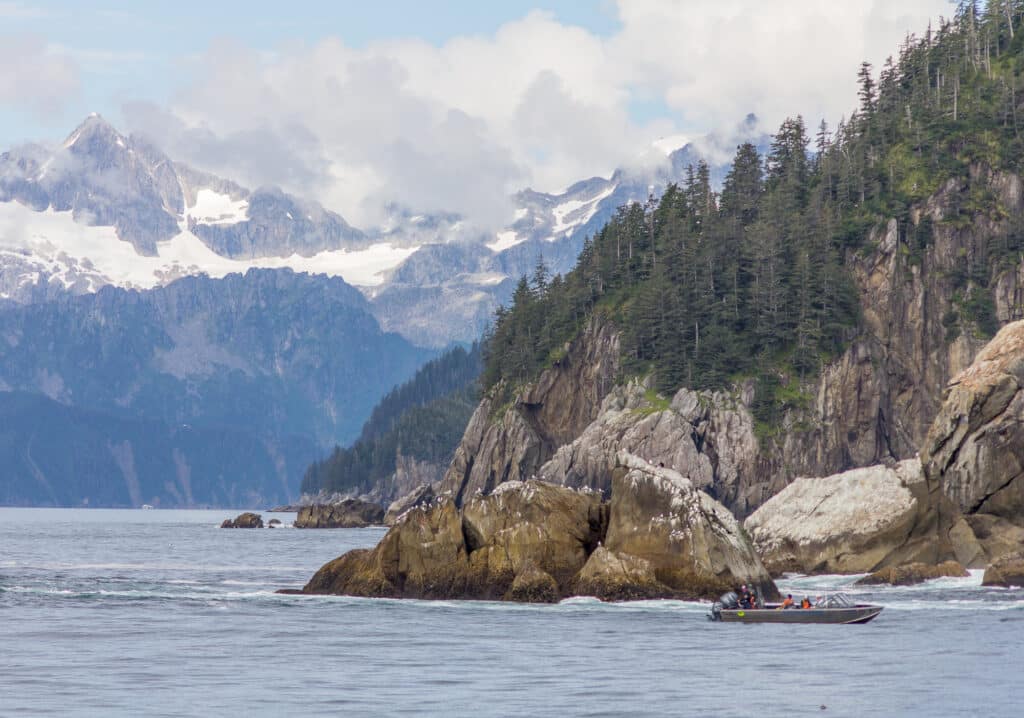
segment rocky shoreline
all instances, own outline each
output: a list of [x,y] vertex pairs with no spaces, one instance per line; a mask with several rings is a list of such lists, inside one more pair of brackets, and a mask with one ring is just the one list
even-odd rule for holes
[[610,500],[604,501],[600,492],[562,487],[538,481],[506,482],[490,493],[474,495],[460,508],[450,495],[404,512],[375,549],[352,551],[322,567],[304,588],[304,593],[443,599],[491,599],[550,602],[582,593],[609,600],[637,598],[711,598],[741,583],[756,585],[770,598],[778,592],[733,515],[675,471],[659,467],[624,452],[615,471]]
[[[484,399],[440,488],[423,486],[393,505],[387,516],[394,524],[376,548],[352,551],[321,567],[301,592],[395,597],[489,599],[550,602],[572,595],[591,595],[608,601],[653,598],[712,598],[742,582],[760,587],[766,596],[776,595],[772,578],[784,572],[870,574],[863,581],[901,585],[987,567],[985,583],[1004,586],[1022,579],[1020,551],[1024,537],[1024,320],[1006,325],[968,367],[951,379],[919,457],[788,482],[741,522],[727,506],[712,497],[723,491],[736,507],[744,507],[743,478],[751,463],[727,450],[748,447],[752,423],[742,401],[731,405],[725,396],[680,391],[665,408],[651,409],[643,383],[573,391],[576,384],[604,380],[609,372],[573,364],[579,357],[606,367],[616,342],[602,330],[591,331],[592,346],[579,345],[504,412],[496,414]],[[541,385],[560,403],[549,406],[538,392]],[[562,425],[559,437],[544,427]]]

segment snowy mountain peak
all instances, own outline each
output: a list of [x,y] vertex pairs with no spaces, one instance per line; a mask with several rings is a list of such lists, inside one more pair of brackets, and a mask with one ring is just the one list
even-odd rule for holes
[[100,146],[116,145],[122,148],[127,148],[127,139],[122,135],[99,114],[94,112],[88,115],[82,123],[67,137],[62,145],[64,149],[88,150]]
[[652,146],[663,153],[666,157],[670,156],[674,152],[681,149],[691,143],[687,136],[680,134],[675,134],[661,137],[653,142]]

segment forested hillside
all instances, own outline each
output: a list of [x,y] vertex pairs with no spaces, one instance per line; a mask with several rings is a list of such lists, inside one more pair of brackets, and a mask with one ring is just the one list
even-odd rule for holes
[[[720,192],[713,191],[706,165],[695,166],[681,186],[671,186],[659,200],[625,206],[584,248],[576,267],[564,277],[549,278],[543,265],[518,284],[511,309],[500,311],[486,343],[483,385],[486,390],[503,381],[506,390],[528,380],[561,355],[565,343],[593,312],[606,312],[623,328],[622,363],[633,375],[653,371],[659,390],[723,387],[744,376],[758,379],[754,413],[763,424],[778,417],[795,395],[800,379],[815,375],[858,331],[858,302],[847,266],[852,256],[869,252],[869,230],[895,216],[901,249],[911,267],[933,240],[932,222],[919,205],[952,178],[968,178],[976,168],[1021,170],[1021,107],[1024,38],[1020,25],[1024,2],[994,0],[981,9],[972,2],[962,2],[955,15],[919,37],[910,36],[878,74],[867,62],[860,67],[859,105],[833,130],[823,123],[811,132],[801,116],[784,121],[763,158],[751,144],[740,145]],[[1019,262],[1024,245],[1024,226],[1014,220],[985,251],[964,257],[956,281],[955,309],[943,316],[949,342],[963,331],[990,337],[997,328],[989,288],[1006,262]],[[979,184],[962,208],[964,223],[980,213],[1005,220],[1006,210]]]
[[375,408],[370,418],[363,427],[360,439],[350,448],[336,447],[329,457],[310,466],[304,475],[302,489],[303,494],[365,492],[396,471],[396,459],[399,454],[416,461],[442,465],[449,460],[475,407],[478,396],[477,379],[481,370],[481,353],[479,345],[475,344],[468,350],[458,346],[422,367],[411,380],[388,393]]

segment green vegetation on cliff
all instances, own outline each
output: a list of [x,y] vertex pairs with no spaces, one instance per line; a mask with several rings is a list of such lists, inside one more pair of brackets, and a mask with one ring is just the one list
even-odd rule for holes
[[469,350],[455,347],[422,367],[411,380],[388,393],[377,406],[364,426],[359,440],[349,448],[336,447],[326,459],[314,463],[306,470],[302,483],[302,492],[314,494],[320,491],[329,493],[364,492],[395,471],[397,454],[422,462],[447,463],[458,443],[475,407],[478,391],[476,382],[481,370],[481,350],[475,343]]
[[[799,379],[816,375],[825,361],[837,355],[858,330],[858,300],[848,267],[852,257],[873,250],[867,243],[870,230],[895,217],[902,251],[912,267],[933,240],[932,219],[917,209],[951,179],[956,179],[954,221],[966,226],[982,213],[998,221],[1008,217],[977,177],[979,168],[1020,172],[1024,152],[1023,3],[1018,0],[993,0],[981,11],[974,2],[961,2],[955,17],[920,37],[910,36],[877,76],[867,62],[860,67],[859,107],[832,132],[823,122],[811,139],[801,117],[783,121],[765,158],[750,143],[740,146],[720,192],[712,191],[707,165],[693,167],[683,186],[670,186],[659,200],[625,206],[583,249],[576,267],[565,276],[549,277],[543,265],[517,285],[511,308],[499,311],[486,343],[483,388],[526,382],[559,357],[563,347],[595,312],[607,313],[622,329],[623,365],[630,374],[653,372],[659,390],[724,387],[739,377],[756,377],[759,386],[753,412],[763,424],[772,424],[786,407],[803,403]],[[997,328],[990,291],[999,271],[1020,261],[1024,245],[1024,222],[1011,217],[1004,232],[981,253],[965,257],[957,279],[958,309],[944,318],[949,339],[965,329],[985,337]]]

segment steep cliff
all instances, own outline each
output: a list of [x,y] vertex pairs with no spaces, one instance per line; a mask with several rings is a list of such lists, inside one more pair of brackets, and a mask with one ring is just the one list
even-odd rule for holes
[[[595,316],[561,359],[519,392],[511,405],[497,410],[494,398],[485,398],[474,414],[442,486],[460,501],[477,491],[488,492],[503,481],[535,476],[551,483],[609,491],[616,453],[622,449],[679,471],[740,516],[747,516],[798,476],[828,476],[853,468],[915,458],[941,402],[941,391],[951,377],[970,364],[992,326],[1024,316],[1024,261],[993,258],[1012,227],[1008,218],[1024,210],[1020,178],[975,166],[965,180],[951,180],[901,222],[895,219],[870,231],[865,246],[846,258],[861,304],[861,322],[847,349],[816,376],[781,378],[796,394],[778,424],[760,427],[753,411],[758,389],[754,381],[740,381],[724,392],[681,389],[668,400],[652,391],[649,379],[621,383],[620,330],[611,319]],[[963,205],[979,194],[992,198],[992,212],[963,213]],[[989,290],[969,278],[990,272]],[[992,315],[985,315],[986,303],[969,297],[991,300]]]
[[977,357],[972,365],[957,375],[950,383],[940,410],[923,445],[922,457],[928,477],[942,486],[943,491],[955,504],[977,537],[987,558],[992,560],[1019,550],[1024,537],[1024,320],[1006,325]]
[[441,485],[441,491],[451,493],[459,504],[477,492],[491,492],[500,482],[530,479],[559,447],[573,440],[597,417],[604,399],[613,388],[619,365],[618,333],[610,322],[595,318],[567,349],[563,358],[557,361],[534,382],[518,390],[508,406],[496,406],[500,392],[493,392],[483,399],[471,418]]
[[[895,219],[870,233],[866,252],[851,253],[847,260],[859,293],[862,315],[858,336],[838,361],[826,366],[807,396],[814,398],[806,413],[793,412],[789,423],[802,429],[786,431],[775,447],[780,457],[775,466],[808,475],[825,475],[849,468],[911,458],[917,453],[939,408],[943,389],[951,377],[967,367],[986,341],[985,334],[992,326],[1024,317],[1024,262],[1020,256],[997,263],[993,258],[1013,229],[1009,218],[1023,211],[1021,178],[974,165],[966,178],[949,180],[902,224]],[[965,212],[963,208],[980,195],[987,199],[982,211]],[[990,290],[970,279],[991,275]],[[990,299],[993,314],[986,314],[986,299]]]

